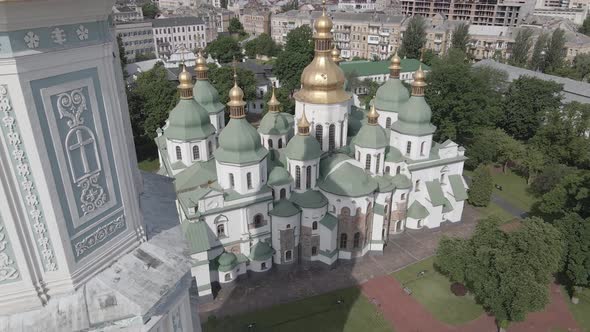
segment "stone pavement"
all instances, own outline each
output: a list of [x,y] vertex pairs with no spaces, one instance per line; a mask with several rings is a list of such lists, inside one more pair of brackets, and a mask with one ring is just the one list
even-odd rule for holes
[[407,231],[399,235],[390,237],[382,255],[368,255],[358,259],[349,261],[342,260],[332,268],[312,265],[295,265],[290,271],[280,271],[273,269],[262,276],[238,281],[235,285],[223,287],[214,301],[197,305],[202,322],[206,321],[209,315],[220,317],[248,312],[321,294],[340,289],[362,284],[370,279],[397,271],[408,265],[433,255],[442,235],[464,237],[471,235],[475,227],[478,216],[477,212],[466,203],[463,215],[463,221],[458,223],[447,223],[436,229],[426,229],[418,231]]

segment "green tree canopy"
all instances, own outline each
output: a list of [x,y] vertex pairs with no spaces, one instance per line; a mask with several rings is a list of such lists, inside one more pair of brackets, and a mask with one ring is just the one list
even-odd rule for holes
[[579,29],[579,32],[585,34],[585,35],[590,36],[590,16],[587,16],[583,22]]
[[533,145],[526,145],[523,157],[521,161],[521,165],[527,176],[527,185],[531,185],[539,173],[542,172],[547,162],[547,159],[545,154]]
[[573,213],[568,213],[562,218],[553,222],[562,233],[565,239],[566,246],[564,256],[564,273],[568,280],[571,286],[584,287],[590,287],[590,218],[584,219],[577,214]]
[[507,169],[508,163],[519,160],[524,155],[525,149],[524,145],[520,141],[516,140],[501,130],[496,130],[500,135],[496,138],[497,146],[497,159],[496,161],[502,164],[503,172],[506,173]]
[[232,17],[229,22],[228,31],[232,34],[243,34],[244,32],[244,28],[242,24],[237,17]]
[[575,168],[567,166],[562,164],[548,163],[542,169],[535,177],[532,182],[530,186],[532,193],[538,196],[545,194],[550,191],[558,185],[562,180],[564,178],[575,171]]
[[426,42],[426,24],[425,20],[422,16],[416,15],[411,17],[408,23],[406,30],[403,35],[401,48],[400,49],[400,56],[405,57],[416,59],[420,58],[421,50],[424,46]]
[[560,107],[562,98],[562,85],[552,81],[547,81],[527,76],[522,76],[511,83],[505,97],[504,110],[500,125],[508,134],[517,139],[523,140],[527,140],[534,136],[542,123],[544,116],[550,111]]
[[279,54],[273,68],[273,71],[279,79],[282,87],[291,92],[300,87],[300,79],[304,68],[310,63],[313,58],[314,52],[314,47],[312,37],[312,31],[309,26],[304,25],[289,32],[287,36],[284,51]]
[[554,30],[548,43],[547,49],[545,57],[545,63],[546,67],[545,70],[552,71],[562,67],[564,62],[565,54],[565,31],[559,28]]
[[464,53],[468,52],[467,51],[467,46],[470,41],[469,30],[469,24],[461,22],[453,29],[451,41],[451,47],[460,50]]
[[205,50],[206,53],[211,54],[212,57],[216,59],[221,63],[226,63],[231,62],[235,59],[240,60],[242,57],[241,47],[240,47],[238,42],[233,38],[229,36],[221,36],[212,42],[208,44]]
[[146,18],[153,19],[154,19],[159,12],[159,10],[156,4],[152,2],[146,2],[142,7],[143,16]]
[[520,67],[525,67],[528,61],[529,53],[533,43],[533,30],[529,28],[523,28],[518,31],[515,41],[513,45],[511,57],[509,60],[509,64]]
[[276,55],[280,52],[280,48],[268,34],[262,33],[257,37],[247,42],[244,47],[246,55],[251,58],[255,58],[257,54],[258,55],[263,55],[271,57]]
[[116,38],[117,38],[117,41],[119,56],[121,68],[124,76],[124,77],[128,76],[125,68],[128,61],[126,55],[125,49],[123,45],[122,38],[120,34],[118,34]]
[[582,81],[588,81],[590,78],[590,54],[586,53],[583,53],[576,55],[573,61],[573,69],[575,74],[574,78],[578,79]]
[[[296,113],[295,112],[295,103],[293,98],[291,98],[290,91],[284,88],[285,87],[275,88],[275,95],[277,99],[281,104],[281,111],[292,114]],[[267,104],[270,99],[272,94],[272,90],[269,90],[264,97],[265,102],[264,105],[263,115],[268,112],[268,104]]]
[[493,189],[493,180],[491,176],[489,168],[485,165],[479,165],[475,170],[472,179],[470,188],[468,192],[468,200],[471,205],[478,206],[487,206],[490,202]]
[[529,65],[529,68],[532,70],[544,72],[546,68],[546,54],[548,45],[549,37],[547,34],[542,34],[538,36],[538,37],[534,45],[533,51]]
[[[232,66],[226,66],[218,67],[210,63],[209,68],[208,77],[211,84],[215,87],[219,94],[219,101],[225,105],[229,100],[228,92],[234,86],[234,72]],[[250,101],[256,99],[256,81],[255,76],[252,71],[244,69],[238,67],[236,71],[237,73],[237,83],[244,93],[244,101]]]
[[583,218],[590,217],[590,170],[578,170],[566,176],[550,191],[543,195],[537,206],[538,210],[548,219],[554,220],[562,217],[569,213],[576,213]]

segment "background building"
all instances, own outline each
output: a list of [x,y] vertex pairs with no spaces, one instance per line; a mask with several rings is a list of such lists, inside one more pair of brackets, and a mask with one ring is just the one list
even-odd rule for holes
[[121,6],[119,7],[113,6],[112,15],[113,15],[113,19],[115,23],[124,22],[135,21],[139,21],[143,20],[143,12],[141,6]]
[[176,17],[164,18],[152,20],[153,30],[153,35],[157,58],[165,58],[181,46],[191,50],[199,48],[205,48],[207,43],[206,37],[207,27],[204,21],[200,18],[191,16],[185,17]]
[[265,9],[253,8],[244,8],[241,13],[239,18],[244,28],[245,32],[253,36],[256,36],[265,33],[270,35],[270,22],[271,12]]
[[153,34],[152,21],[132,21],[128,22],[115,24],[116,35],[121,37],[122,42],[126,57],[128,62],[135,62],[138,55],[151,55],[155,54],[155,47]]

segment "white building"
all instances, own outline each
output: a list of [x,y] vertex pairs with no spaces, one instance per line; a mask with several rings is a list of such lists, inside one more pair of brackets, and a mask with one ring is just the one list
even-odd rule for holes
[[137,56],[144,55],[150,55],[155,54],[155,49],[152,24],[151,21],[130,21],[132,22],[119,23],[115,25],[115,29],[117,36],[120,36],[128,63],[129,62],[135,62]]
[[171,11],[176,9],[180,7],[183,7],[194,6],[195,2],[194,0],[156,0],[157,5],[160,10],[166,10]]
[[179,17],[163,18],[152,20],[153,30],[153,35],[157,57],[162,59],[169,55],[181,47],[191,50],[206,48],[206,24],[201,18],[191,16]]
[[[154,186],[153,177],[143,179],[137,167],[116,40],[109,17],[113,1],[32,0],[0,2],[0,33],[3,37],[0,88],[0,170],[0,327],[0,331],[22,332],[69,331],[102,331],[109,329],[132,331],[193,331],[188,289],[190,285],[189,261],[183,254],[184,246],[178,226],[164,224],[176,215],[174,209],[160,210],[162,189]],[[142,194],[144,184],[155,192]]]
[[348,12],[358,12],[375,11],[376,9],[377,0],[338,0],[338,10]]
[[[257,131],[246,121],[244,93],[235,83],[229,94],[230,121],[225,128],[216,125],[208,108],[219,103],[215,90],[205,86],[207,73],[198,67],[206,61],[200,56],[197,60],[197,85],[193,89],[192,79],[185,69],[179,76],[181,101],[171,112],[167,123],[158,133],[157,139],[162,173],[174,178],[181,224],[193,259],[192,273],[196,280],[199,297],[212,298],[211,282],[227,284],[248,273],[263,273],[273,267],[286,268],[298,263],[310,263],[330,266],[340,259],[351,259],[372,252],[381,252],[389,236],[410,229],[437,228],[444,222],[460,222],[467,194],[463,177],[464,149],[450,140],[440,144],[431,141],[435,128],[430,122],[432,113],[424,98],[425,73],[419,66],[414,76],[411,96],[399,77],[401,60],[396,55],[392,59],[389,78],[379,89],[371,111],[367,114],[351,105],[351,96],[344,90],[345,78],[343,71],[332,58],[332,20],[323,15],[314,21],[315,57],[301,75],[301,89],[293,95],[296,101],[295,118],[282,112],[274,94],[269,102],[269,111],[263,118]],[[297,133],[293,126],[297,118]]]

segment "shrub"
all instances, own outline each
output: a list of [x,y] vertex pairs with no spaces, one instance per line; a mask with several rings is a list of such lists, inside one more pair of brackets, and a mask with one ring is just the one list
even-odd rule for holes
[[456,296],[465,296],[467,293],[467,288],[461,283],[455,282],[451,284],[450,288],[452,293]]

